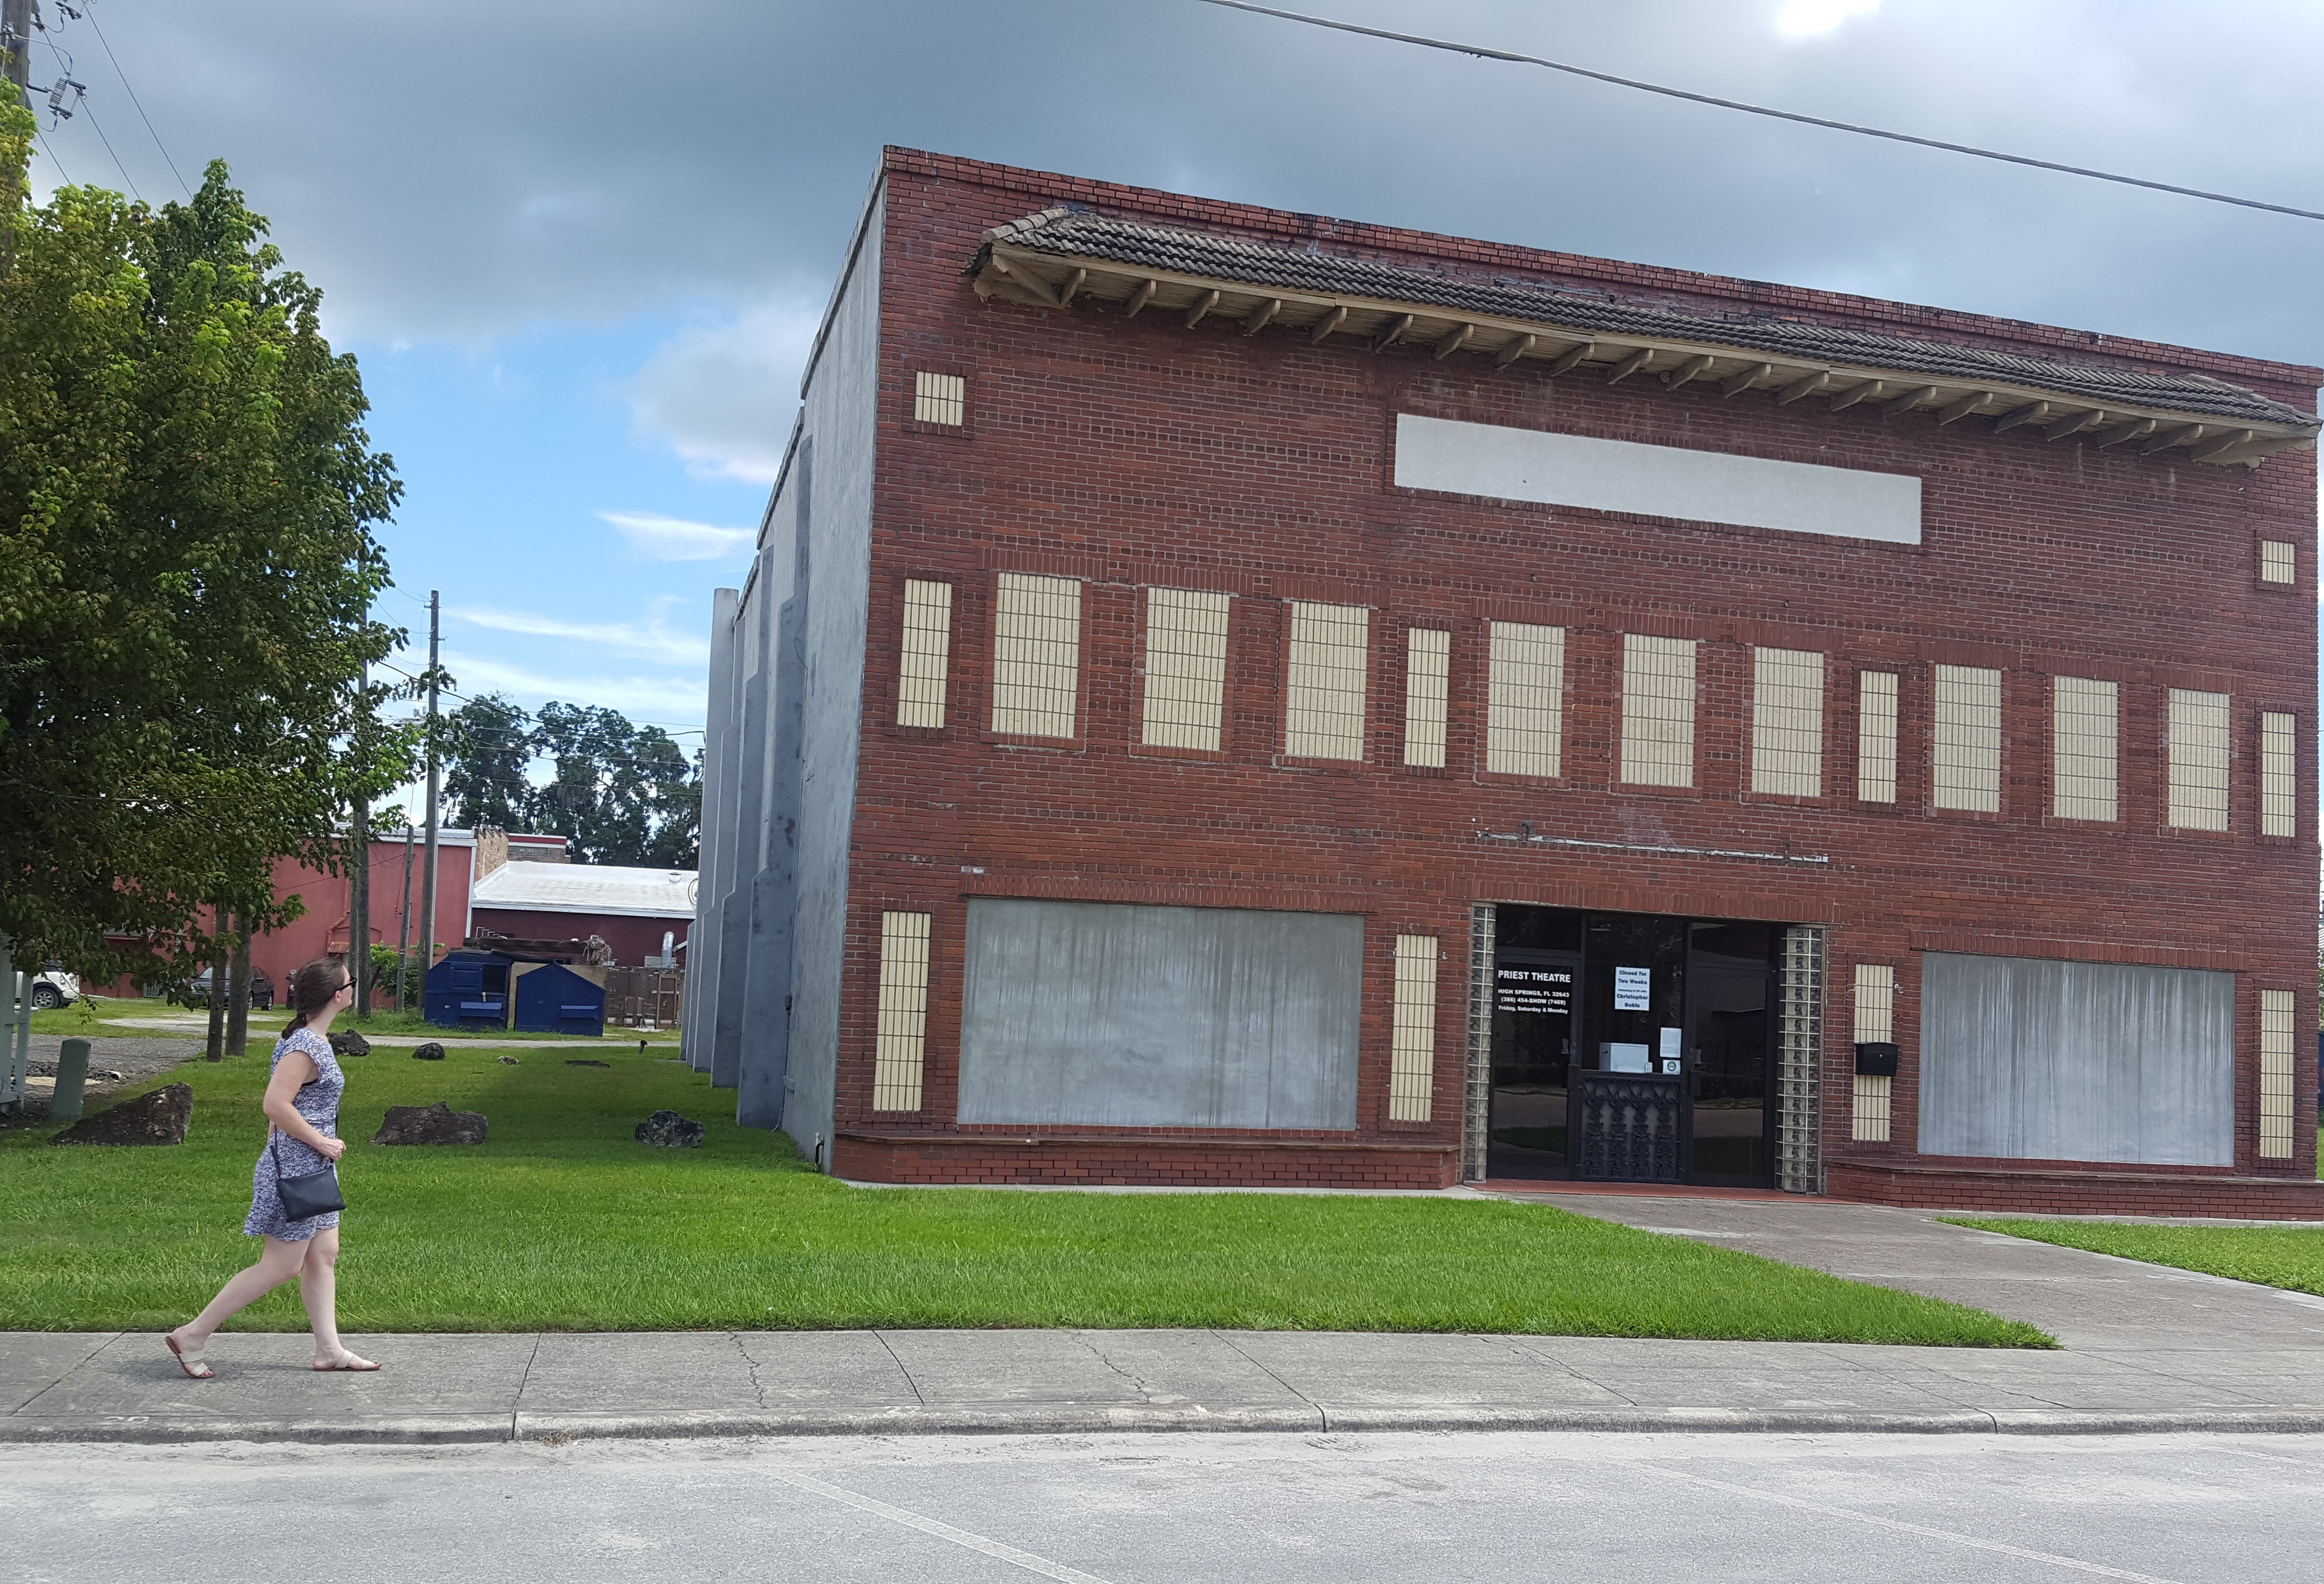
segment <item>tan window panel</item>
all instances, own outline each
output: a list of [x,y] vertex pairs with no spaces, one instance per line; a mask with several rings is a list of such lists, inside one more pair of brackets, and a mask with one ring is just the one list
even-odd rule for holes
[[1357,761],[1363,759],[1370,612],[1364,607],[1293,602],[1284,752],[1289,756]]
[[1685,787],[1693,785],[1696,647],[1694,641],[1625,634],[1621,709],[1620,781],[1633,784]]
[[949,637],[953,589],[951,584],[911,579],[905,583],[904,619],[899,670],[898,725],[941,728],[945,723]]
[[997,733],[1068,738],[1075,736],[1081,585],[1073,579],[1002,572],[997,581],[991,730]]
[[1146,662],[1142,717],[1142,741],[1148,746],[1217,751],[1222,744],[1226,662],[1231,597],[1223,594],[1157,588],[1148,589]]
[[1564,632],[1563,628],[1508,622],[1490,623],[1487,752],[1487,770],[1493,773],[1556,778],[1561,773]]
[[1416,767],[1443,768],[1445,761],[1449,694],[1449,631],[1415,627],[1407,635],[1404,763]]

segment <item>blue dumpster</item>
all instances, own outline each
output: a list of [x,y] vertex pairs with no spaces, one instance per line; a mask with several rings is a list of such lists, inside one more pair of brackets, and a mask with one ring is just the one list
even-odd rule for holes
[[422,1012],[427,1022],[441,1026],[476,1030],[506,1028],[511,959],[498,954],[461,949],[451,952],[427,971]]
[[603,1035],[606,991],[603,987],[564,965],[550,963],[531,968],[516,977],[514,1027],[520,1031],[554,1033],[596,1037]]

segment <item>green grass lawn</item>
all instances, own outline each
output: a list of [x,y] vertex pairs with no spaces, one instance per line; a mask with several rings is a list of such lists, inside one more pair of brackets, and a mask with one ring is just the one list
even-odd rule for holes
[[[2037,1329],[1961,1307],[1532,1205],[1426,1199],[1255,1195],[1123,1195],[850,1188],[806,1167],[782,1136],[735,1127],[731,1092],[634,1045],[605,1049],[606,1068],[567,1066],[568,1051],[521,1054],[515,1066],[473,1049],[426,1064],[397,1052],[351,1061],[342,1131],[348,1136],[340,1312],[349,1330],[912,1327],[1192,1327],[1497,1331],[2038,1347],[2052,1345]],[[179,1070],[198,1097],[189,1143],[174,1149],[50,1148],[45,1126],[0,1134],[0,1329],[163,1329],[191,1314],[258,1246],[238,1235],[263,1128],[256,1109],[265,1063],[245,1058]],[[382,1148],[365,1144],[387,1105],[443,1100],[491,1118],[490,1142],[477,1147]],[[706,1123],[705,1147],[680,1153],[635,1144],[634,1123],[666,1106]],[[285,1289],[236,1322],[250,1329],[302,1329],[296,1295]]]
[[[205,1009],[177,1006],[161,1000],[114,998],[102,1000],[86,998],[69,1006],[32,1013],[32,1032],[39,1034],[92,1037],[200,1038],[199,1029],[163,1029],[135,1025],[118,1020],[170,1017],[205,1019]],[[352,1029],[369,1036],[388,1035],[433,1039],[447,1043],[465,1040],[486,1040],[498,1042],[573,1039],[580,1036],[503,1030],[475,1031],[445,1028],[427,1023],[417,1014],[382,1012],[362,1021],[345,1015],[334,1024],[336,1029]],[[650,1045],[676,1047],[679,1034],[674,1028],[648,1032],[609,1025],[603,1038],[609,1043],[627,1043],[633,1051],[641,1038]],[[251,1044],[270,1046],[290,1014],[279,1007],[265,1011],[252,1009],[249,1021]]]
[[2324,1227],[2226,1227],[2004,1218],[1945,1218],[1958,1224],[2021,1237],[2324,1296]]

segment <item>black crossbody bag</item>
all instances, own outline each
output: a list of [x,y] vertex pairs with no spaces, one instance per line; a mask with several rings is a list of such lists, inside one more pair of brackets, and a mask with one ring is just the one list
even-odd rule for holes
[[335,1165],[327,1162],[318,1171],[290,1177],[282,1174],[279,1158],[279,1130],[271,1130],[269,1149],[276,1165],[278,1194],[287,1219],[305,1220],[319,1215],[345,1210],[346,1207]]

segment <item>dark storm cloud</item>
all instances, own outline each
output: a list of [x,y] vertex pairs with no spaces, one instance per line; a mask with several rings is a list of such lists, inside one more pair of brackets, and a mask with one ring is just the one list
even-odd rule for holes
[[[120,54],[182,167],[224,154],[297,262],[330,292],[337,332],[392,339],[493,337],[531,321],[604,322],[688,298],[728,306],[820,296],[882,142],[1438,230],[1844,289],[2303,360],[2324,359],[2324,320],[2310,301],[2323,227],[1687,107],[1538,71],[1331,34],[1181,0],[767,0],[315,5],[312,0],[95,0]],[[1718,94],[2321,208],[2315,68],[2324,16],[2315,5],[1894,0],[1816,40],[1779,37],[1780,0],[1647,0],[1626,5],[1312,0],[1333,14],[1526,50]],[[84,57],[108,131],[151,197],[168,181],[141,131]],[[77,141],[68,162],[83,180],[101,168]]]

